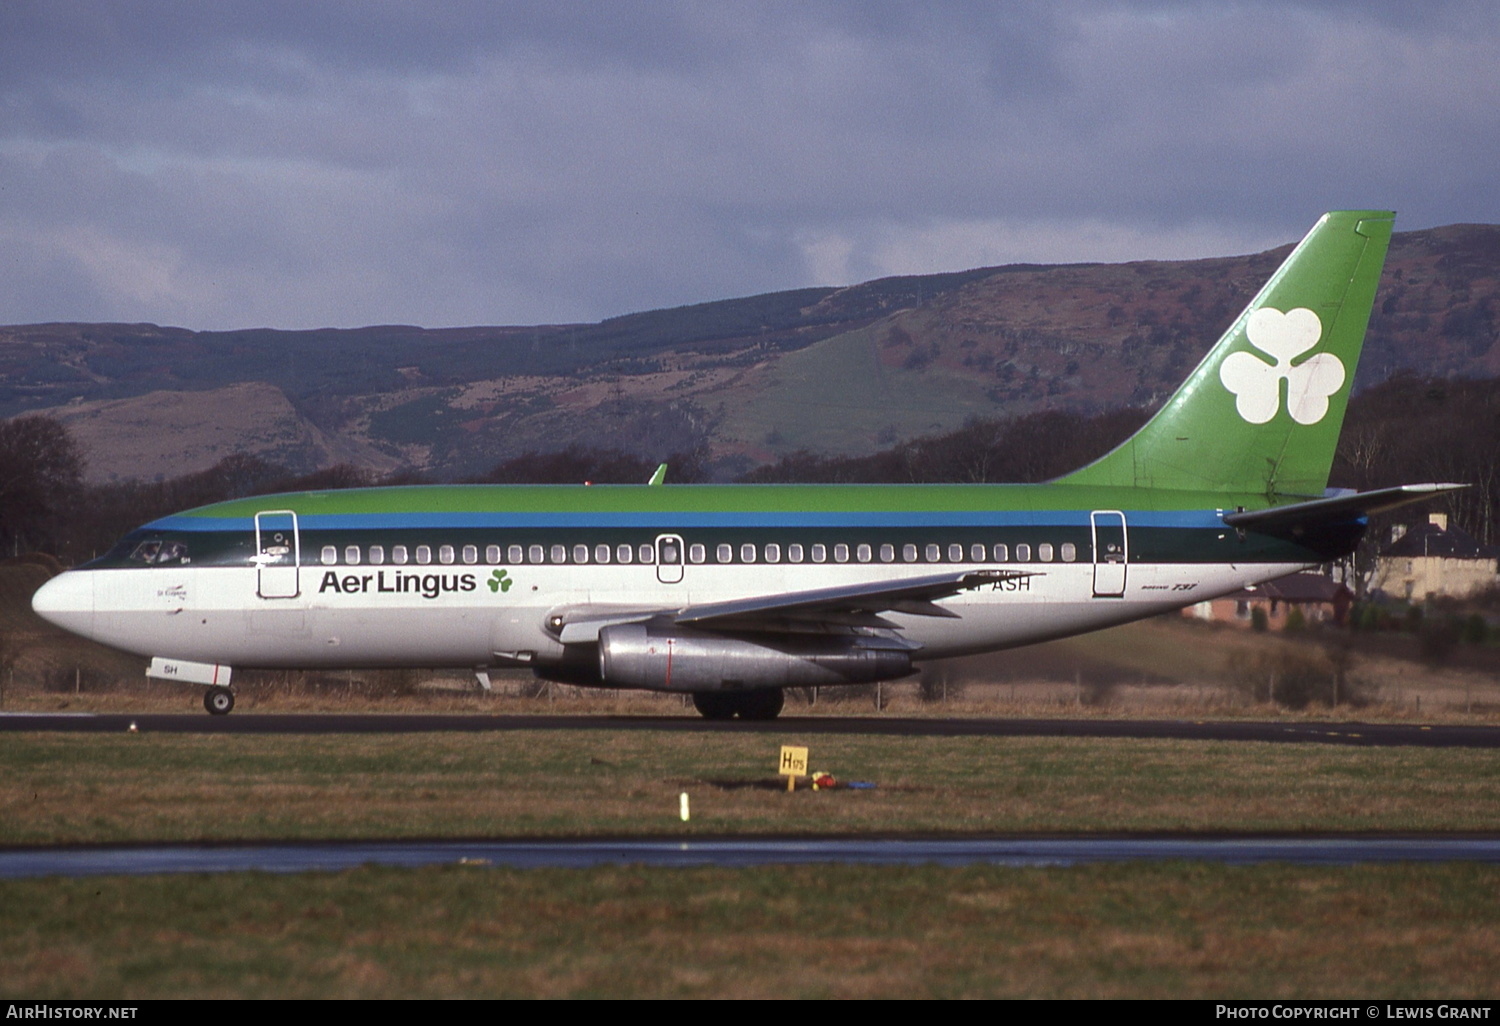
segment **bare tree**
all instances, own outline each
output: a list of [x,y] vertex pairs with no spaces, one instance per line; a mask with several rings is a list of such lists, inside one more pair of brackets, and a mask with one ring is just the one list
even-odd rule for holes
[[0,543],[10,555],[34,549],[56,548],[64,534],[65,522],[80,497],[83,460],[77,445],[60,421],[35,413],[0,422]]

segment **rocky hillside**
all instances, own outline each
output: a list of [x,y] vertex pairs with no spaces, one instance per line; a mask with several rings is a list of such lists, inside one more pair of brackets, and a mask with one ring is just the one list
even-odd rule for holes
[[[953,428],[968,418],[1053,408],[1091,412],[1124,405],[1151,405],[1177,384],[1284,256],[1285,248],[1250,256],[1180,262],[986,268],[955,274],[885,279],[843,289],[807,289],[626,316],[591,325],[433,329],[387,325],[353,330],[200,332],[151,325],[57,324],[0,327],[0,416],[47,409],[68,420],[86,446],[92,480],[170,476],[205,467],[233,451],[255,452],[301,471],[347,460],[382,471],[405,465],[446,477],[473,473],[525,451],[602,443],[650,456],[703,446],[727,473],[796,449],[859,454],[918,433]],[[1357,384],[1364,388],[1404,369],[1442,377],[1500,375],[1500,225],[1461,225],[1395,235]]]

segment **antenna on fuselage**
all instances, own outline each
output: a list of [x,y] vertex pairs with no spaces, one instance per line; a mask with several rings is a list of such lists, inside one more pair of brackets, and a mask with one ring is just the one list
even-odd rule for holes
[[662,463],[657,468],[647,482],[648,486],[658,486],[664,483],[668,467],[667,463]]

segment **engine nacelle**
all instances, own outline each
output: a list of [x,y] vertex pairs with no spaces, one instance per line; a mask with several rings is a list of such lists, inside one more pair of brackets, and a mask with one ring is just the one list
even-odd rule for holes
[[873,682],[903,677],[912,672],[910,651],[897,642],[868,636],[788,635],[737,637],[636,623],[608,626],[599,632],[599,673],[607,686],[668,691],[696,691],[819,686]]

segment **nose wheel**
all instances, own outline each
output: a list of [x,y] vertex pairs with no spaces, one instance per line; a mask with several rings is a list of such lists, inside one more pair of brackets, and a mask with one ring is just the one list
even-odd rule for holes
[[228,687],[210,687],[204,694],[204,707],[210,715],[226,715],[233,710],[235,702],[233,693]]

